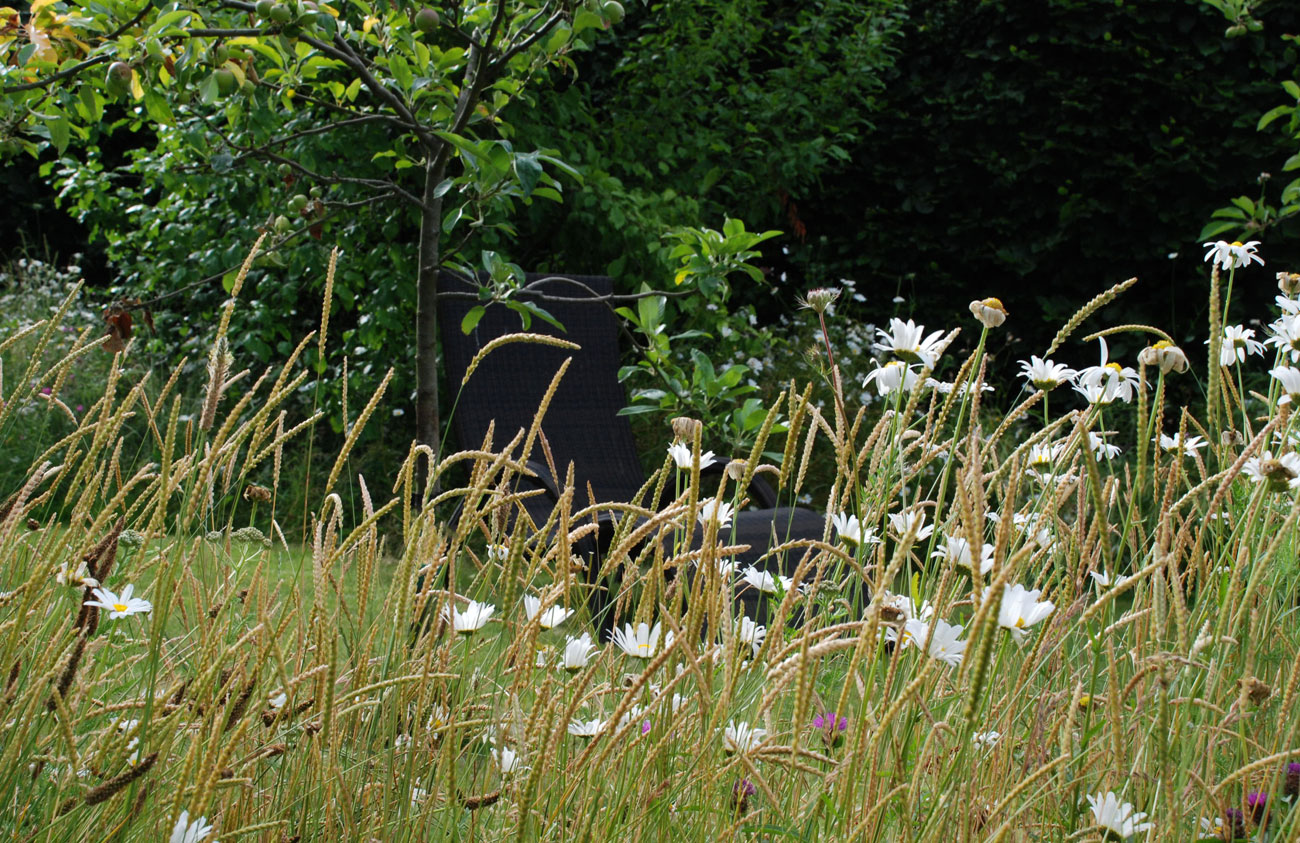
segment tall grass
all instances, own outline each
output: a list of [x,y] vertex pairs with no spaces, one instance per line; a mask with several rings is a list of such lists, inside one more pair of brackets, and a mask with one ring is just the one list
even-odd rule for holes
[[[793,384],[780,401],[791,426],[783,442],[761,439],[715,494],[700,493],[697,460],[667,460],[650,483],[678,492],[658,513],[630,505],[598,573],[571,553],[600,512],[569,486],[548,525],[514,518],[513,480],[540,445],[534,431],[503,431],[436,464],[468,467],[468,483],[413,508],[416,449],[385,478],[349,477],[342,453],[328,476],[362,502],[354,511],[333,490],[315,507],[308,549],[311,592],[286,591],[278,510],[285,445],[314,423],[280,411],[307,373],[296,354],[277,371],[245,372],[218,332],[203,384],[185,384],[181,369],[127,380],[123,354],[113,358],[100,400],[80,413],[59,409],[59,383],[99,349],[91,336],[43,364],[75,294],[25,338],[38,369],[5,379],[0,431],[21,413],[61,413],[74,428],[36,456],[0,513],[0,829],[29,840],[162,839],[201,817],[224,840],[630,839],[1097,840],[1107,833],[1089,806],[1109,791],[1149,817],[1134,839],[1186,842],[1221,826],[1262,840],[1300,836],[1292,762],[1300,762],[1300,670],[1292,420],[1280,388],[1251,399],[1230,367],[1215,377],[1209,424],[1164,401],[1164,356],[1144,353],[1131,415],[1102,402],[1065,412],[1040,389],[1009,405],[982,391],[989,326],[951,384],[926,381],[952,334],[917,355],[895,342],[897,357],[920,359],[870,417],[845,394],[824,412]],[[781,545],[792,582],[770,594],[764,633],[738,617],[724,561],[735,551],[729,525],[699,517],[718,503],[744,504],[746,481],[759,471],[797,501],[814,451],[832,453],[837,470],[822,537],[791,537]],[[618,621],[658,626],[634,657],[606,641],[582,642],[591,574],[619,572]],[[88,576],[119,597],[129,583],[152,610],[119,617],[84,604],[97,596]],[[1156,434],[1202,435],[1212,444],[1185,457],[1152,447]],[[1128,459],[1111,456],[1091,438],[1115,418]],[[147,429],[149,461],[124,458],[126,430]],[[698,425],[677,419],[674,432],[698,455]],[[524,596],[577,612],[524,614]],[[760,467],[764,450],[785,453],[780,467]]]

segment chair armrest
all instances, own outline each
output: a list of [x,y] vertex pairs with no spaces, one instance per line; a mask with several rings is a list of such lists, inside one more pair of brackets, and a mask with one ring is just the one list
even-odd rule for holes
[[554,502],[558,503],[561,495],[559,488],[547,465],[539,461],[533,460],[527,460],[524,467],[531,471],[536,477],[524,476],[531,480],[535,479],[544,489]]

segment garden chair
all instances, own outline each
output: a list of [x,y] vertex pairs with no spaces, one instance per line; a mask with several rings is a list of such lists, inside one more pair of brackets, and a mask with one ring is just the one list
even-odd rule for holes
[[[575,491],[573,511],[588,505],[588,491],[597,503],[634,502],[656,509],[657,503],[638,499],[646,482],[628,419],[618,413],[626,404],[626,393],[618,380],[620,323],[609,302],[593,300],[613,293],[612,278],[595,276],[527,274],[526,293],[565,327],[563,331],[535,317],[528,331],[561,337],[581,345],[580,351],[522,342],[500,346],[482,359],[462,389],[460,385],[474,356],[494,338],[522,331],[520,315],[499,303],[490,304],[469,334],[462,332],[462,320],[478,302],[476,284],[444,269],[440,289],[453,295],[440,299],[440,326],[450,397],[455,403],[450,422],[451,433],[461,448],[478,448],[494,422],[494,448],[510,441],[517,431],[529,429],[552,379],[566,357],[573,359],[542,419],[541,430],[559,477],[552,477],[540,446],[535,446],[527,466],[537,477],[520,477],[520,489],[541,489],[543,493],[525,499],[521,504],[536,525],[545,524],[557,502],[570,463],[573,467]],[[778,507],[775,491],[760,477],[755,477],[747,493],[760,508],[736,513],[736,543],[752,546],[735,560],[738,573],[753,563],[761,569],[789,576],[798,560],[795,553],[758,561],[773,544],[795,538],[822,538],[825,517],[804,508]],[[616,527],[613,512],[599,518],[600,532],[575,547],[590,571],[596,571]],[[595,621],[606,631],[617,621],[607,609],[612,596],[597,587],[589,604]],[[751,588],[738,595],[749,617],[762,616],[760,596]],[[720,474],[726,467],[723,458],[711,469]],[[567,301],[540,300],[542,296],[571,299]]]

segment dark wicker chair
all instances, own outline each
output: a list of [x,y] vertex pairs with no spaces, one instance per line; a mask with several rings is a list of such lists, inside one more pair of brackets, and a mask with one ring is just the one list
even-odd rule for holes
[[[609,303],[594,301],[538,302],[564,326],[564,332],[534,317],[529,331],[563,337],[581,345],[580,351],[530,344],[507,344],[485,357],[456,399],[455,394],[475,353],[497,336],[522,331],[519,315],[500,304],[491,304],[468,336],[461,330],[462,320],[477,301],[466,297],[445,297],[439,306],[444,360],[452,399],[457,400],[450,423],[452,435],[462,448],[477,447],[494,421],[496,447],[510,440],[519,429],[529,429],[552,378],[566,357],[574,357],[540,425],[561,478],[551,478],[540,449],[535,447],[529,466],[540,476],[534,482],[546,493],[525,499],[526,511],[536,524],[545,524],[559,496],[557,487],[572,462],[576,489],[574,509],[587,505],[588,487],[598,502],[634,502],[646,482],[628,420],[617,412],[626,405],[626,393],[618,381],[620,325]],[[738,571],[756,562],[774,543],[796,537],[822,537],[825,517],[804,508],[777,507],[776,495],[760,477],[749,488],[749,495],[761,508],[739,512],[736,517],[737,542],[753,548],[737,559]],[[612,294],[612,281],[609,277],[528,274],[527,285],[542,295],[579,299]],[[613,521],[603,518],[601,534],[577,549],[588,557],[589,568],[595,571],[613,530]],[[606,609],[608,595],[596,588],[590,607],[600,628],[609,630],[615,620]],[[479,288],[459,275],[443,271],[440,287],[445,292],[474,292]],[[789,575],[797,559],[767,559],[760,567]],[[740,594],[750,616],[761,613],[757,594]]]

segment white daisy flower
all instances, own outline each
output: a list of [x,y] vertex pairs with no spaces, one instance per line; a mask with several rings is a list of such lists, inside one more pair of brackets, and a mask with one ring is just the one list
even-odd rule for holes
[[108,619],[115,619],[141,613],[149,613],[153,608],[151,602],[140,598],[132,597],[133,585],[127,585],[120,596],[109,590],[102,587],[93,588],[94,599],[85,601],[85,605],[98,607],[109,612]]
[[504,746],[491,750],[491,756],[503,775],[508,775],[523,769],[523,766],[519,754]]
[[1185,456],[1194,456],[1199,449],[1205,448],[1208,444],[1203,438],[1197,435],[1188,436],[1181,440],[1177,437],[1161,434],[1152,440],[1164,451],[1168,453],[1176,453],[1180,452]]
[[767,735],[766,730],[744,722],[733,721],[724,730],[724,747],[727,752],[732,753],[748,754],[761,745]]
[[739,642],[750,646],[754,655],[756,656],[763,642],[767,631],[765,626],[759,625],[750,618],[742,616],[739,620],[736,637]]
[[927,540],[933,533],[934,527],[925,523],[926,517],[924,510],[916,509],[888,515],[889,528],[898,538],[904,536],[917,524],[915,540],[917,543]]
[[[928,653],[931,657],[951,666],[958,666],[961,662],[967,642],[958,640],[963,630],[962,625],[951,625],[942,619],[935,619],[933,634],[930,638]],[[901,637],[903,646],[912,646],[921,649],[930,633],[930,625],[924,620],[910,618],[905,621]],[[887,637],[894,638],[898,635],[893,628],[888,628]]]
[[1275,346],[1279,351],[1288,355],[1291,363],[1300,362],[1300,314],[1284,314],[1280,318],[1269,324],[1270,335],[1264,342]]
[[199,817],[190,822],[188,810],[183,810],[180,815],[173,829],[169,839],[169,843],[198,843],[215,832],[214,826],[207,822],[206,817]]
[[[968,540],[963,536],[944,536],[944,546],[932,554],[932,558],[940,558],[959,568],[970,570],[972,566],[973,555]],[[987,575],[993,568],[995,547],[991,544],[986,543],[982,546],[979,566],[981,575]]]
[[986,299],[972,301],[969,306],[971,313],[985,328],[993,328],[1001,326],[1006,320],[1008,313],[1001,301],[997,298],[991,297]]
[[762,571],[751,565],[742,573],[742,581],[752,587],[762,592],[771,594],[788,592],[792,585],[793,579],[781,575]]
[[[691,470],[693,462],[693,453],[691,448],[682,442],[675,442],[667,448],[668,453],[673,459],[678,468],[684,470]],[[716,462],[714,452],[708,451],[700,454],[700,469],[703,470]]]
[[471,634],[481,629],[495,612],[495,606],[471,600],[464,611],[462,612],[449,605],[444,608],[443,616],[445,620],[451,621],[455,632],[465,634]]
[[980,747],[986,748],[990,748],[996,744],[1002,736],[999,732],[992,730],[987,731],[972,733],[972,742]]
[[1203,243],[1204,247],[1208,248],[1204,260],[1220,267],[1225,270],[1247,266],[1252,262],[1256,262],[1263,266],[1264,261],[1255,253],[1260,241],[1239,242],[1215,241]]
[[915,386],[919,378],[919,373],[913,368],[900,360],[894,360],[878,366],[866,375],[863,382],[863,389],[867,388],[874,379],[878,395],[885,396],[899,390],[910,393]]
[[1249,477],[1256,483],[1267,483],[1272,491],[1283,491],[1300,488],[1300,455],[1292,451],[1275,458],[1270,451],[1264,451],[1258,456],[1250,458],[1242,468],[1242,473]]
[[1139,362],[1146,366],[1157,367],[1162,374],[1168,374],[1171,370],[1180,373],[1187,371],[1189,363],[1185,353],[1177,346],[1166,340],[1161,340],[1143,349],[1138,356]]
[[268,697],[267,703],[270,708],[275,711],[281,710],[287,702],[287,694],[283,692],[278,692]]
[[1242,325],[1224,326],[1224,334],[1220,351],[1220,366],[1230,366],[1245,361],[1247,354],[1262,355],[1265,349],[1263,343],[1253,339],[1255,333],[1253,329],[1244,328]]
[[584,632],[578,637],[568,636],[560,663],[562,669],[572,672],[584,669],[588,664],[591,656],[597,649],[591,639],[589,633]]
[[877,328],[877,333],[882,341],[873,343],[873,349],[891,353],[896,357],[908,363],[918,363],[928,368],[933,368],[939,355],[943,350],[942,338],[944,331],[936,331],[927,336],[924,335],[924,326],[917,325],[910,319],[905,322],[897,318],[891,318],[889,332]]
[[733,505],[714,498],[710,498],[700,502],[698,510],[698,519],[702,526],[707,524],[711,521],[717,521],[719,530],[730,525],[733,513]]
[[1283,393],[1279,399],[1279,403],[1300,403],[1300,368],[1284,366],[1271,369],[1270,374],[1277,381]]
[[1064,383],[1075,377],[1078,372],[1070,367],[1031,355],[1030,361],[1020,361],[1021,373],[1033,388],[1049,392]]
[[605,721],[599,718],[586,721],[580,720],[571,721],[568,725],[567,730],[570,735],[588,738],[593,738],[600,734],[605,728]]
[[1102,434],[1088,431],[1088,441],[1090,450],[1099,458],[1112,459],[1122,453],[1122,449],[1115,445],[1105,441]]
[[[628,624],[622,629],[614,629],[611,633],[611,641],[627,655],[636,658],[649,659],[655,656],[660,650],[661,625],[657,623],[652,627],[643,622],[635,626]],[[669,632],[663,641],[663,648],[670,646],[673,640],[673,633]]]
[[1092,578],[1099,588],[1109,588],[1112,584],[1121,585],[1129,581],[1131,577],[1125,576],[1121,576],[1117,578],[1113,578],[1103,570],[1101,571],[1089,571],[1088,575]]
[[527,594],[523,599],[526,615],[530,622],[540,614],[539,625],[544,629],[550,629],[557,626],[573,614],[573,610],[553,605],[543,611],[541,607],[541,599]]
[[852,515],[845,513],[836,513],[831,515],[831,521],[840,539],[854,546],[879,543],[880,539],[875,534],[874,529],[869,528],[864,531],[856,515]]
[[1133,368],[1124,366],[1109,360],[1106,339],[1100,338],[1101,358],[1099,365],[1080,370],[1076,375],[1075,390],[1081,394],[1092,404],[1109,404],[1118,399],[1126,403],[1131,402],[1140,383],[1139,375]]
[[901,614],[907,619],[917,619],[927,621],[934,615],[934,606],[926,600],[918,611],[911,597],[886,592],[882,597],[882,606],[893,609]]
[[[1024,642],[1025,630],[1038,624],[1047,618],[1055,610],[1055,604],[1050,601],[1039,601],[1041,590],[1029,590],[1017,583],[1004,588],[1000,605],[998,622],[1000,626],[1009,630],[1017,643]],[[989,594],[986,588],[985,597]]]
[[1087,798],[1094,816],[1095,825],[1105,829],[1125,839],[1154,827],[1152,823],[1144,821],[1147,814],[1134,811],[1134,806],[1128,802],[1121,803],[1111,790],[1103,794],[1088,794]]
[[90,576],[87,564],[83,560],[78,562],[61,564],[56,572],[55,576],[57,584],[73,587],[85,587],[94,588],[100,585],[98,580]]

